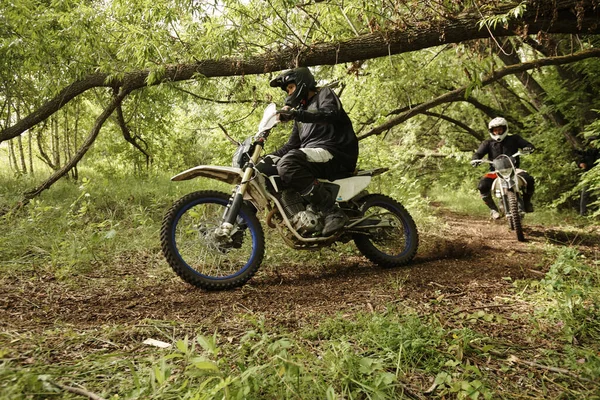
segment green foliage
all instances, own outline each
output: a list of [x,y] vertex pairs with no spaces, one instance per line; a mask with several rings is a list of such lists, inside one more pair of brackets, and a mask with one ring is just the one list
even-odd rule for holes
[[[422,392],[429,388],[434,398],[493,398],[498,395],[496,370],[507,356],[499,352],[507,345],[481,332],[480,326],[507,324],[507,319],[482,308],[443,315],[433,309],[442,301],[437,299],[417,305],[418,311],[398,298],[382,312],[345,314],[332,318],[319,318],[316,324],[296,332],[287,332],[281,327],[268,327],[256,316],[243,314],[249,326],[242,325],[237,332],[201,333],[202,324],[178,334],[164,334],[179,326],[173,322],[161,331],[155,322],[124,326],[102,326],[74,332],[71,326],[60,326],[40,332],[30,332],[27,339],[9,331],[0,332],[0,397],[14,400],[37,393],[42,396],[58,395],[62,391],[51,382],[80,385],[106,398],[199,398],[372,398],[389,399],[406,397],[406,384],[414,389],[415,382],[423,382]],[[162,215],[173,199],[210,182],[169,183],[167,176],[123,178],[82,170],[80,182],[62,181],[19,214],[12,214],[3,219],[11,228],[0,240],[3,279],[35,277],[40,274],[58,277],[69,286],[78,286],[77,277],[105,273],[114,261],[138,257],[151,257],[159,252],[156,236]],[[558,365],[592,380],[598,379],[598,351],[600,319],[596,304],[600,304],[598,264],[571,249],[565,249],[547,256],[553,260],[546,278],[538,285],[529,280],[526,302],[532,307],[510,316],[510,321],[535,319],[524,325],[548,334],[552,349],[543,358],[548,365]],[[122,351],[129,346],[111,345],[55,363],[47,362],[55,351],[93,347],[100,343],[118,343],[125,338],[140,340],[156,335],[174,345],[168,350],[134,346],[137,351]],[[298,259],[318,265],[329,263],[341,250],[329,253],[298,253]],[[453,203],[468,202],[466,184],[453,186],[456,198],[448,197]],[[15,360],[14,343],[29,344],[25,364]],[[152,275],[167,274],[165,265],[157,262],[150,266]],[[123,282],[112,277],[110,285],[137,285],[137,282]],[[516,301],[524,302],[525,290],[517,290]],[[280,257],[283,262],[294,262],[287,252]],[[561,336],[552,339],[558,327]],[[392,181],[381,184],[391,188]]]
[[516,20],[520,19],[523,14],[526,10],[526,2],[522,1],[520,4],[507,11],[506,13],[498,15],[492,15],[482,19],[479,23],[480,28],[486,27],[490,27],[495,28],[498,24],[507,25],[512,20]]
[[600,273],[598,269],[598,261],[590,262],[574,248],[564,248],[559,250],[555,261],[551,266],[545,278],[540,283],[552,296],[555,304],[550,310],[556,319],[567,342],[594,346],[600,342]]
[[[297,333],[270,329],[259,322],[239,334],[188,332],[163,338],[174,345],[166,350],[134,347],[135,351],[121,351],[128,346],[103,348],[55,363],[55,348],[68,352],[90,343],[117,343],[120,336],[148,337],[161,331],[157,326],[96,327],[80,332],[64,326],[23,334],[4,330],[0,335],[0,397],[9,399],[59,397],[62,391],[51,382],[77,383],[108,398],[138,399],[273,398],[381,399],[407,397],[405,382],[422,382],[436,398],[486,399],[506,395],[496,390],[498,377],[509,369],[500,345],[477,330],[481,324],[506,323],[499,315],[479,309],[442,316],[425,305],[418,312],[400,301],[387,306],[387,312],[323,318],[313,327]],[[588,111],[599,108],[600,63],[596,58],[560,68],[544,68],[531,73],[546,93],[534,97],[514,76],[492,85],[482,86],[483,78],[500,68],[496,41],[481,39],[346,65],[312,67],[320,85],[333,85],[361,135],[395,115],[458,88],[467,88],[464,100],[435,106],[433,114],[415,116],[380,136],[360,141],[360,168],[390,167],[390,171],[376,179],[371,190],[391,195],[401,201],[417,219],[420,232],[430,233],[441,222],[432,215],[428,202],[439,201],[466,214],[486,214],[475,188],[482,171],[469,167],[470,154],[487,135],[486,124],[493,113],[509,117],[512,129],[537,145],[539,151],[523,160],[523,166],[537,179],[535,222],[572,220],[555,209],[571,207],[581,185],[587,185],[600,196],[600,173],[597,167],[580,178],[566,134],[599,135],[600,125]],[[73,82],[97,72],[110,74],[107,83],[115,83],[127,73],[146,69],[148,86],[163,81],[167,66],[228,57],[247,58],[291,48],[304,49],[318,43],[333,43],[363,34],[416,27],[425,31],[450,16],[482,10],[481,28],[506,25],[525,13],[525,2],[498,1],[502,14],[488,15],[489,2],[473,1],[331,1],[299,2],[290,0],[193,2],[179,0],[55,1],[19,0],[0,4],[0,127],[9,126],[32,112]],[[160,255],[157,237],[163,212],[180,195],[216,184],[202,180],[173,184],[170,175],[198,164],[229,165],[233,147],[221,131],[240,141],[255,132],[263,107],[270,101],[282,105],[284,93],[267,85],[272,74],[207,79],[201,75],[187,82],[167,82],[130,93],[122,107],[129,134],[150,158],[127,142],[120,125],[111,117],[72,178],[62,180],[22,209],[8,213],[1,220],[6,228],[0,238],[0,270],[4,279],[51,277],[77,287],[76,277],[109,272],[116,259],[134,261]],[[533,329],[551,336],[558,329],[560,338],[536,356],[598,382],[599,376],[600,309],[598,263],[567,247],[552,255],[551,268],[542,283],[526,282],[531,307],[511,318],[530,320]],[[0,143],[0,211],[9,210],[21,200],[22,193],[38,185],[77,152],[110,98],[111,90],[96,89],[74,99],[48,120],[23,134],[22,142]],[[273,234],[266,260],[273,265],[310,262],[319,268],[337,257],[357,254],[351,244],[316,253],[300,252],[291,259],[285,245]],[[290,126],[279,126],[272,134],[266,150],[270,152],[286,141]],[[554,48],[569,54],[571,38],[547,37],[560,42]],[[516,51],[524,61],[541,56],[524,45]],[[164,263],[156,261],[149,274],[171,274]],[[597,45],[594,38],[580,37],[581,49]],[[14,351],[15,342],[31,346],[25,356]],[[26,167],[16,164],[21,144]],[[134,285],[138,282],[115,280],[110,285]],[[555,123],[557,111],[565,118],[566,126]],[[599,206],[589,220],[600,216]],[[575,389],[564,396],[578,397]]]
[[[106,178],[91,172],[82,176],[81,182],[62,181],[40,199],[35,199],[26,207],[3,217],[4,222],[13,228],[0,238],[0,262],[3,272],[35,270],[44,270],[62,277],[94,269],[112,259],[114,253],[148,251],[157,247],[156,236],[162,216],[174,198],[181,193],[176,184],[171,183],[166,176],[155,176],[144,179],[118,178]],[[1,205],[8,207],[13,205],[10,201]],[[122,240],[125,238],[135,238],[135,240]]]

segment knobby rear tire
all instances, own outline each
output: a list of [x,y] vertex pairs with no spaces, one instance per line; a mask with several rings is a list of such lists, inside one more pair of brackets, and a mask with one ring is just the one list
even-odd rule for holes
[[358,249],[367,259],[384,268],[392,268],[406,265],[413,259],[417,252],[419,239],[417,228],[413,219],[406,209],[397,201],[387,196],[379,194],[372,194],[361,199],[360,210],[363,215],[373,214],[374,218],[379,218],[392,222],[392,227],[386,228],[376,228],[366,232],[353,234],[353,239]]
[[231,195],[217,191],[198,191],[187,195],[176,201],[164,216],[160,234],[162,251],[168,263],[181,279],[192,285],[207,290],[224,290],[242,286],[257,272],[263,259],[265,250],[265,241],[262,227],[253,210],[245,204],[241,207],[236,225],[245,226],[240,232],[241,238],[239,247],[225,244],[211,238],[211,232],[220,225],[222,217]]
[[525,241],[522,225],[521,215],[519,211],[518,202],[518,198],[516,193],[512,191],[507,192],[510,214],[510,219],[509,224],[514,228],[516,235],[518,241]]

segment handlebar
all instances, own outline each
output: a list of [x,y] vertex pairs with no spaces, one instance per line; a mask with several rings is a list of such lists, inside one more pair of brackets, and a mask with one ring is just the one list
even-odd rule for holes
[[[492,164],[493,164],[493,160],[485,159],[475,159],[470,161],[470,162],[473,166],[477,166],[483,163]],[[533,151],[526,151],[523,149],[518,151],[511,156],[509,157],[514,158],[520,156],[526,155],[530,155]]]

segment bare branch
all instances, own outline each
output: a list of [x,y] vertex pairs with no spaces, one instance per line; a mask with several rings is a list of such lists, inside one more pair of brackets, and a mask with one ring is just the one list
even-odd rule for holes
[[[233,100],[235,101],[227,100],[221,100],[213,99],[201,96],[188,90],[177,87],[173,87],[177,90],[183,92],[192,96],[200,100],[206,101],[218,104],[235,104],[252,103],[261,102],[257,100]],[[267,102],[262,102],[265,103]]]
[[422,112],[422,114],[442,119],[450,123],[455,125],[464,130],[470,135],[479,140],[483,140],[484,136],[480,132],[473,129],[467,125],[462,122],[455,119],[447,116],[443,114],[436,113],[428,111]]
[[[138,136],[132,136],[124,118],[122,107],[122,103],[118,104],[116,109],[117,113],[117,122],[120,127],[124,137],[126,141],[133,145],[137,149],[145,156],[146,160],[146,167],[148,168],[150,164],[151,156],[146,150],[148,147],[147,143],[141,138]],[[141,141],[145,145],[146,149],[143,149],[137,141]]]
[[121,103],[125,97],[129,94],[129,91],[122,89],[119,93],[113,96],[112,100],[97,119],[90,133],[78,151],[70,161],[39,186],[25,193],[24,198],[23,205],[29,203],[27,202],[41,193],[69,172],[83,157],[85,155],[96,139],[104,123]]

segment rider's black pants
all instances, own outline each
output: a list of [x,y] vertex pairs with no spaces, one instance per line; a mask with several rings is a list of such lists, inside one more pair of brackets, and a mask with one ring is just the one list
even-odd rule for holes
[[297,148],[286,153],[276,164],[277,171],[285,187],[293,189],[300,193],[302,193],[312,186],[316,178],[322,178],[332,180],[345,176],[349,176],[351,173],[345,173],[335,158],[327,162],[321,163],[313,162],[309,162],[305,153]]
[[[491,188],[494,180],[494,178],[483,177],[479,182],[478,188],[482,197],[486,197],[490,195]],[[533,177],[526,172],[523,171],[518,174],[523,177],[527,183],[526,194],[533,195],[534,191],[534,186],[535,182]]]

